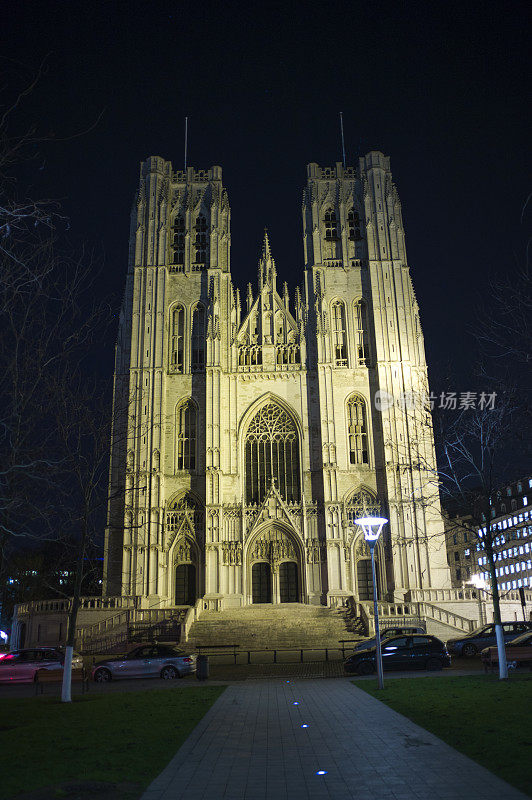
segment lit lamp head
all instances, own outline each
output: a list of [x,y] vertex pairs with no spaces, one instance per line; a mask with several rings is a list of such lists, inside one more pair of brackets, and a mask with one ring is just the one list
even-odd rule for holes
[[365,539],[372,550],[374,547],[381,533],[383,527],[388,521],[388,519],[380,517],[363,517],[353,520],[354,524],[360,525],[363,530]]
[[486,581],[481,574],[475,574],[471,576],[470,581],[477,589],[481,589],[486,590],[488,585]]

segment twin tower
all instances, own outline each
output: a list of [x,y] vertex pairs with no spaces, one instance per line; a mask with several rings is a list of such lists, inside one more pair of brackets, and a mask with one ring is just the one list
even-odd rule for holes
[[231,214],[221,169],[174,171],[171,163],[155,156],[141,164],[139,189],[131,219],[129,265],[116,354],[110,496],[105,554],[104,594],[136,597],[140,607],[190,606],[202,598],[203,608],[220,609],[256,603],[342,604],[349,595],[361,601],[372,598],[371,561],[357,517],[377,512],[389,519],[376,550],[378,590],[382,600],[404,601],[411,590],[450,586],[438,492],[431,418],[427,408],[428,382],[419,312],[407,264],[400,202],[387,158],[379,152],[370,152],[354,167],[308,165],[302,206],[304,266],[294,297],[279,277],[266,233],[255,286],[249,284],[243,294],[233,285],[230,272]]

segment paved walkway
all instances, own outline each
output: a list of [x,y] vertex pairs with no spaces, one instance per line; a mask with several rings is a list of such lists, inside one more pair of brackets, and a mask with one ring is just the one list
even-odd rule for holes
[[258,681],[229,686],[205,716],[169,764],[144,793],[142,800],[350,800],[455,800],[462,797],[468,800],[524,800],[525,796],[440,740],[343,679]]

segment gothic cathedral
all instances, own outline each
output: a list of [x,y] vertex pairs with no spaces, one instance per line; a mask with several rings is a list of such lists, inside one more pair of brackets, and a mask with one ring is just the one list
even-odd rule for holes
[[372,151],[354,167],[308,165],[302,207],[304,268],[293,298],[278,276],[267,233],[264,237],[256,287],[248,284],[244,298],[232,284],[230,268],[230,208],[220,169],[174,171],[171,163],[155,156],[141,164],[139,192],[132,212],[128,272],[116,354],[109,507],[105,552],[104,595],[136,596],[141,607],[188,606],[201,599],[205,609],[220,609],[256,603],[342,604],[348,596],[369,601],[373,592],[369,552],[354,518],[376,512],[389,519],[377,548],[377,583],[381,600],[403,601],[411,589],[450,587],[437,485],[432,425],[424,400],[428,393],[427,370],[418,308],[407,264],[400,202],[390,171],[389,158]]

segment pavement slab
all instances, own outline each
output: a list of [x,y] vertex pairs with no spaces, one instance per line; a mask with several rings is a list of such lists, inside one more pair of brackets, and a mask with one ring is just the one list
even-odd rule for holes
[[478,800],[496,796],[498,800],[527,800],[525,795],[414,723],[353,685],[349,679],[296,680],[255,681],[229,686],[207,713],[168,765],[143,794],[142,800],[283,800],[429,800],[454,800],[461,797]]

